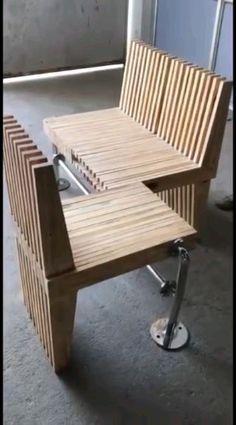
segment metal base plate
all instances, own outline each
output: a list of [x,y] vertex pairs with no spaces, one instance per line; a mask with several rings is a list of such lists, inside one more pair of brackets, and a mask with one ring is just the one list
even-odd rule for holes
[[57,181],[57,183],[58,191],[62,191],[68,189],[70,186],[70,182],[68,180],[61,178],[60,177]]
[[177,323],[175,327],[168,347],[164,347],[164,339],[168,320],[169,319],[165,318],[164,319],[160,319],[155,322],[151,325],[150,332],[152,338],[156,343],[157,345],[166,350],[177,350],[184,347],[189,342],[190,336],[189,332],[185,326],[180,322]]

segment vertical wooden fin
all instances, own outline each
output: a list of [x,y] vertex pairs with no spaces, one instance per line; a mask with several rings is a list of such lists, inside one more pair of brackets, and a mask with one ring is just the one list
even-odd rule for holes
[[130,44],[127,57],[124,73],[119,106],[121,110],[152,132],[156,132],[157,128],[157,123],[161,109],[166,82],[168,75],[170,62],[170,58],[167,53],[142,42],[133,40]]
[[42,164],[33,166],[34,183],[36,198],[36,204],[41,241],[41,246],[44,270],[45,274],[47,278],[52,277],[75,268],[70,244],[63,213],[59,195],[57,189],[56,182],[52,165],[40,165]]
[[206,208],[210,185],[210,181],[209,180],[198,183],[196,183],[194,189],[194,212],[193,225],[194,227],[198,232],[200,235],[204,226],[205,214],[204,215]]
[[219,87],[214,106],[211,118],[205,139],[205,143],[199,156],[199,161],[203,167],[210,168],[216,172],[218,164],[221,149],[224,133],[228,111],[231,93],[232,93],[232,81],[220,81]]
[[69,358],[71,349],[71,344],[74,322],[76,303],[77,294],[75,293],[64,297],[55,299],[49,295],[48,300],[48,313],[50,328],[51,361],[55,371],[58,372],[68,365]]

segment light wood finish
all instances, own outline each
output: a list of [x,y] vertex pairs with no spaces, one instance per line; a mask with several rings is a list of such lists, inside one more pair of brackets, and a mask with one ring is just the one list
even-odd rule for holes
[[75,268],[73,260],[72,253],[68,236],[66,229],[65,221],[62,210],[52,165],[46,166],[41,164],[34,166],[34,184],[35,196],[37,200],[37,204],[36,204],[39,221],[41,238],[41,247],[43,255],[43,267],[47,278],[51,277]]
[[51,118],[44,120],[44,128],[51,141],[80,172],[98,193],[60,202],[52,167],[42,153],[12,116],[5,116],[3,125],[4,145],[4,162],[11,212],[16,224],[16,238],[24,302],[52,365],[57,372],[68,364],[75,310],[77,290],[84,287],[159,260],[168,255],[170,242],[181,237],[188,243],[192,243],[203,222],[210,181],[216,174],[230,97],[232,83],[210,71],[171,56],[140,41],[133,41],[130,46],[122,86],[119,108]]
[[156,195],[143,185],[138,183],[120,189],[107,191],[101,194],[86,196],[82,196],[74,200],[63,201],[63,208],[75,264],[78,272],[100,265],[104,265],[121,257],[124,257],[148,249],[152,250],[171,240],[177,239],[178,235],[187,236],[191,235],[196,232],[189,225],[173,211]]
[[[56,145],[59,151],[65,155],[79,170],[82,174],[95,189],[109,189],[120,186],[124,183],[129,184],[140,181],[155,181],[162,176],[171,175],[189,170],[198,170],[199,166],[164,141],[147,131],[117,108],[67,116],[44,121],[46,131],[49,137]],[[69,146],[70,152],[69,158],[67,152]],[[81,139],[77,135],[84,135]]]
[[209,182],[216,174],[232,86],[232,82],[228,81],[211,71],[169,55],[165,52],[139,41],[132,41],[129,46],[122,86],[119,107],[110,109],[51,118],[44,120],[44,129],[50,139],[96,190],[100,191],[138,182],[143,182],[160,194],[167,204],[177,212],[182,211],[181,215],[186,218],[189,223],[198,227],[201,215],[197,200],[203,196],[206,206],[207,197],[200,194],[207,191],[200,189],[201,182]]
[[[5,173],[12,215],[14,219],[16,231],[16,241],[24,302],[48,357],[55,370],[58,370],[67,364],[69,357],[69,350],[74,317],[76,294],[71,294],[58,302],[49,293],[47,287],[47,279],[75,268],[61,204],[57,189],[52,167],[48,162],[46,158],[12,116],[6,116],[3,121],[3,130],[4,140],[3,149]],[[58,317],[58,308],[60,308],[61,316],[65,317],[65,326],[61,327],[61,321]]]
[[[47,355],[56,372],[67,366],[69,360],[76,303],[77,291],[84,287],[137,268],[169,255],[170,242],[182,236],[188,244],[193,244],[197,232],[171,209],[154,193],[140,182],[108,190],[99,193],[67,199],[61,203],[57,188],[52,166],[13,117],[6,117],[3,124],[4,136],[4,164],[11,209],[15,224],[17,249],[24,302]],[[164,153],[169,161],[173,160],[172,149],[164,146],[159,148],[160,155]]]

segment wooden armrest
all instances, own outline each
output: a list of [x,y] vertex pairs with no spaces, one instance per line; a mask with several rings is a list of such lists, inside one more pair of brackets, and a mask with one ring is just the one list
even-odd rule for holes
[[153,191],[157,193],[163,190],[172,189],[180,186],[198,183],[210,180],[215,177],[215,173],[208,170],[204,170],[200,167],[196,166],[196,169],[190,170],[185,170],[178,173],[170,174],[151,180],[143,182]]

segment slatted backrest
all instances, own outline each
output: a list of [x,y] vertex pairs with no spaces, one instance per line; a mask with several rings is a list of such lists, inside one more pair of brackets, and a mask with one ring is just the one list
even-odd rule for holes
[[[171,59],[171,64],[169,71],[159,119],[155,123],[155,130],[157,136],[165,140],[184,155],[201,166],[205,165],[209,167],[205,160],[211,150],[212,160],[216,166],[219,158],[219,150],[222,141],[229,103],[232,83],[221,76],[217,75],[211,71],[183,61],[175,59]],[[215,129],[216,126],[218,130],[218,135]],[[214,132],[214,138],[210,135]]]
[[49,164],[47,159],[29,137],[23,129],[12,116],[5,116],[3,122],[3,144],[4,162],[6,179],[9,196],[10,208],[19,232],[23,237],[33,256],[47,277],[51,277],[55,275],[74,268],[73,259],[59,195],[58,192],[52,165]]
[[164,91],[169,69],[171,57],[164,52],[160,50],[147,45],[140,41],[132,41],[128,50],[127,61],[125,69],[121,92],[120,103],[119,108],[146,128],[153,132],[153,122],[158,119],[160,113]]
[[119,108],[150,131],[154,133],[197,164],[208,167],[210,161],[212,169],[217,166],[231,92],[232,82],[228,81],[211,71],[190,63],[179,58],[172,57],[165,52],[139,41],[132,41],[129,47],[123,80]]

